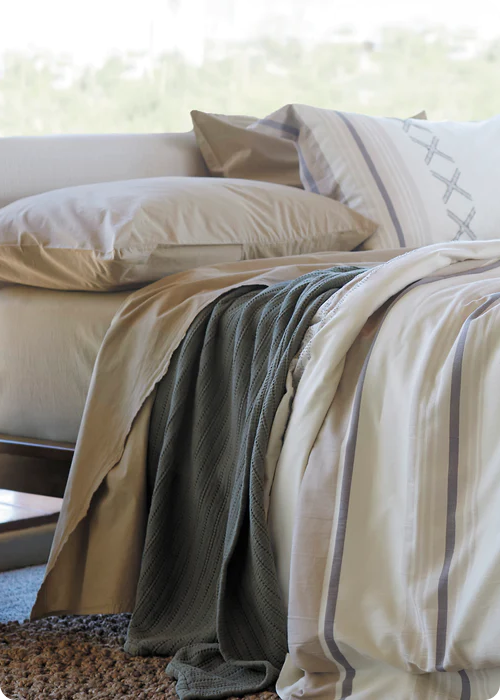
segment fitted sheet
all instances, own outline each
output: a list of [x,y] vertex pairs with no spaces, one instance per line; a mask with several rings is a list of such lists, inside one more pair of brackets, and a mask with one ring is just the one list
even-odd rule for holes
[[101,343],[115,313],[130,292],[110,293],[64,292],[16,286],[0,288],[0,433],[12,436],[70,442],[76,441],[95,360]]

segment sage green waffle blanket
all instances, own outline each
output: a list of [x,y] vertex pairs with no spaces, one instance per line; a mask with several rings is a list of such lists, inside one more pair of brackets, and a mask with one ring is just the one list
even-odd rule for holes
[[344,266],[316,272],[268,288],[242,286],[220,297],[198,315],[174,355],[166,376],[159,384],[151,419],[148,463],[153,491],[137,597],[125,649],[132,654],[173,656],[166,671],[176,678],[179,698],[218,698],[260,691],[276,681],[287,651],[286,614],[279,588],[264,509],[264,462],[274,415],[284,394],[288,370],[315,313],[323,302],[363,270]]

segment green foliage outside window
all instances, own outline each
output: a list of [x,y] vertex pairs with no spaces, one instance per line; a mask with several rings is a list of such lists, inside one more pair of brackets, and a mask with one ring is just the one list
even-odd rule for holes
[[339,33],[329,42],[309,47],[299,41],[267,38],[234,45],[206,44],[203,63],[196,65],[174,53],[156,56],[124,54],[112,56],[100,67],[78,67],[68,58],[49,53],[12,53],[0,55],[0,136],[59,133],[158,132],[190,129],[189,111],[193,108],[213,112],[264,116],[285,103],[297,102],[344,110],[404,117],[426,108],[429,119],[479,120],[500,113],[500,40],[480,43],[472,34],[451,32],[442,28],[419,30],[390,28],[382,31],[376,43],[360,41],[347,31]]

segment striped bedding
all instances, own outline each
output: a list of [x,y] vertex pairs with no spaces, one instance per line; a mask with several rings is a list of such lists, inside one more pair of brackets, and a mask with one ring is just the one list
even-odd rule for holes
[[[287,372],[286,393],[276,412],[267,449],[265,470],[266,512],[280,587],[288,612],[288,654],[276,686],[283,700],[490,700],[500,689],[500,390],[500,240],[442,243],[401,254],[362,273],[319,307]],[[251,261],[198,269],[169,278],[134,293],[113,321],[99,353],[49,564],[32,615],[114,613],[133,610],[147,523],[146,462],[148,426],[156,384],[164,376],[173,353],[200,310],[227,291],[248,284],[271,285],[348,261],[330,253],[269,261]]]
[[[297,495],[290,549],[289,626],[289,655],[278,684],[281,698],[376,700],[489,700],[500,687],[500,261],[487,259],[498,243],[437,245],[402,256],[366,274],[361,281],[323,305],[297,360],[294,375],[297,391],[278,466],[277,479],[300,471],[301,485]],[[458,261],[465,245],[476,260]]]

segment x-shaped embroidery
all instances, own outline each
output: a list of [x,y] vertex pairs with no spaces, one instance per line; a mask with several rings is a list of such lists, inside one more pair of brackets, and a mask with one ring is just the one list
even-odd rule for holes
[[451,196],[455,191],[459,193],[468,199],[472,201],[472,198],[470,194],[460,187],[458,185],[458,180],[461,174],[459,170],[456,169],[451,179],[449,180],[435,171],[431,171],[434,177],[435,177],[442,182],[447,186],[445,193],[442,200],[446,203],[448,202]]
[[475,207],[473,207],[464,221],[463,221],[455,214],[449,210],[447,210],[448,216],[460,227],[454,239],[455,240],[459,240],[462,235],[464,234],[468,235],[471,240],[475,240],[477,238],[473,231],[470,228],[470,224],[476,213]]
[[437,155],[451,162],[454,162],[453,158],[438,149],[439,139],[435,135],[432,139],[431,144],[428,144],[412,136],[409,137],[416,143],[422,146],[427,150],[427,154],[425,158],[425,162],[428,166],[431,162],[433,157]]
[[412,126],[418,129],[429,132],[431,130],[417,122],[421,120],[410,119],[410,118],[405,120],[397,118],[396,119],[401,122],[403,126],[403,130],[408,133]]

